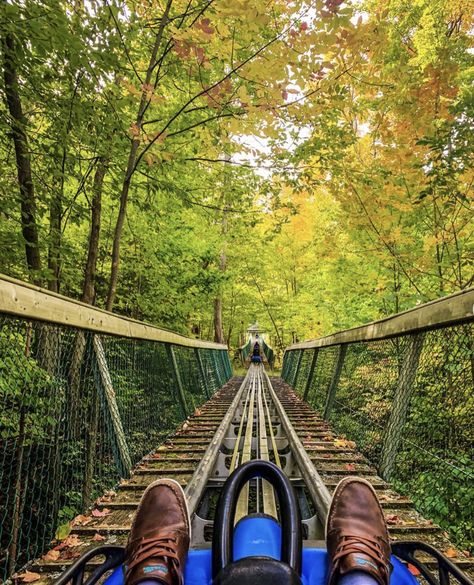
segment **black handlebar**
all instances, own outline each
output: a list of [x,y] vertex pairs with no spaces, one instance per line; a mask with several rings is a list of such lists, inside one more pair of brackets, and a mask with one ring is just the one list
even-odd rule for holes
[[281,522],[281,560],[289,565],[297,574],[301,576],[302,558],[302,542],[301,521],[299,508],[293,488],[288,478],[279,467],[268,461],[252,460],[239,467],[229,476],[224,485],[218,503],[215,517],[212,550],[212,574],[214,580],[222,569],[233,561],[233,543],[234,521],[238,498],[241,490],[247,481],[257,477],[261,477],[270,483],[275,489],[279,502]]

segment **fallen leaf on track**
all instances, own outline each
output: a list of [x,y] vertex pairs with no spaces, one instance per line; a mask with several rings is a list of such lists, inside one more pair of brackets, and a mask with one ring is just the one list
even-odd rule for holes
[[457,551],[453,548],[448,548],[444,553],[446,557],[451,558],[456,558],[458,555]]
[[60,525],[57,529],[55,535],[56,540],[62,540],[68,536],[70,534],[71,530],[71,524],[72,523],[68,522],[67,523]]
[[53,549],[49,551],[44,555],[43,554],[42,560],[47,561],[57,561],[60,555],[60,551],[58,550]]
[[55,547],[54,548],[53,550],[57,551],[61,551],[69,548],[72,547],[80,546],[85,544],[84,542],[80,540],[78,535],[77,534],[73,534],[69,536],[68,536],[65,540]]
[[88,516],[82,515],[77,515],[72,521],[72,526],[81,525],[85,525],[91,522],[92,518]]
[[64,551],[64,552],[61,556],[62,559],[65,560],[70,560],[74,559],[79,558],[81,554],[79,551],[75,551],[68,549]]
[[103,517],[109,514],[111,510],[104,508],[102,511],[97,509],[94,509],[91,513],[93,517]]
[[94,541],[102,541],[106,540],[106,538],[98,533],[96,533],[91,540]]
[[28,571],[25,572],[25,573],[18,575],[18,577],[22,582],[27,583],[31,583],[37,581],[41,578],[40,574]]

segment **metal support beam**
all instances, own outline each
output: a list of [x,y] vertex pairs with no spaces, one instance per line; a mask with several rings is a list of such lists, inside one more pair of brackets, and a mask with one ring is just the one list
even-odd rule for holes
[[99,335],[93,335],[93,346],[96,359],[93,362],[93,366],[96,384],[106,412],[106,421],[112,442],[112,449],[119,473],[124,478],[130,477],[132,466],[130,454],[117,403],[116,396],[108,368],[104,349]]
[[308,376],[307,378],[303,395],[303,400],[307,401],[308,396],[317,362],[317,360],[319,352],[319,348],[315,348],[313,351],[312,359]]
[[295,372],[291,386],[296,390],[296,385],[299,373],[303,355],[304,351],[305,350],[300,350],[298,355],[296,368]]
[[216,357],[215,352],[211,352],[211,357],[213,364],[214,367],[215,377],[217,385],[216,390],[222,386],[220,375],[219,368]]
[[328,389],[324,411],[323,418],[328,421],[331,412],[338,386],[340,377],[342,370],[343,365],[348,346],[344,344],[339,346],[338,356],[332,378]]
[[166,349],[168,357],[171,362],[176,385],[178,392],[178,397],[184,418],[187,418],[188,414],[188,409],[185,396],[184,389],[181,378],[173,346],[167,344]]
[[423,346],[424,334],[417,334],[409,337],[409,343],[399,375],[398,381],[394,396],[390,417],[387,426],[382,448],[380,468],[380,473],[383,479],[388,481],[392,475],[395,466],[396,458],[399,448],[411,398],[413,391],[421,353]]
[[205,394],[208,399],[211,397],[211,393],[210,393],[208,388],[207,381],[201,356],[199,348],[194,348],[194,352],[196,360],[198,367],[199,374],[204,388]]

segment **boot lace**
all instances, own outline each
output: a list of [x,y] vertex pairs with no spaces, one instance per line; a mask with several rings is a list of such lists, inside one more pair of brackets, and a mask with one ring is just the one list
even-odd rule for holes
[[165,560],[165,563],[168,567],[170,572],[173,576],[173,581],[182,585],[182,579],[180,570],[180,562],[176,551],[177,541],[176,535],[170,534],[165,534],[158,537],[143,538],[130,544],[134,551],[127,563],[126,574],[127,581],[131,572],[136,566],[150,558],[161,558]]
[[362,554],[369,557],[375,564],[381,574],[384,583],[388,583],[390,569],[391,565],[390,562],[384,562],[385,555],[382,547],[378,540],[372,538],[359,535],[345,535],[338,547],[333,558],[334,567],[338,569],[341,559],[349,554]]

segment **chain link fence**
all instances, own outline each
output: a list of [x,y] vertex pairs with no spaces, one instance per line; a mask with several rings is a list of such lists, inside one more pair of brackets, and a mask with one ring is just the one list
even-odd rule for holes
[[262,348],[269,365],[272,370],[274,367],[275,357],[274,350],[267,344],[263,338],[262,339]]
[[0,580],[4,580],[24,564],[42,553],[56,534],[60,537],[69,521],[92,504],[104,491],[112,489],[148,453],[159,445],[188,416],[230,378],[232,373],[227,351],[223,347],[211,349],[94,333],[84,329],[0,314]]
[[285,352],[282,377],[289,384],[330,422],[335,432],[356,443],[357,447],[378,470],[380,475],[400,492],[410,497],[419,511],[448,531],[452,539],[464,549],[473,550],[474,544],[474,347],[472,312],[468,322],[440,326],[435,322],[425,329],[379,339],[325,345],[324,339],[310,347],[290,349]]

